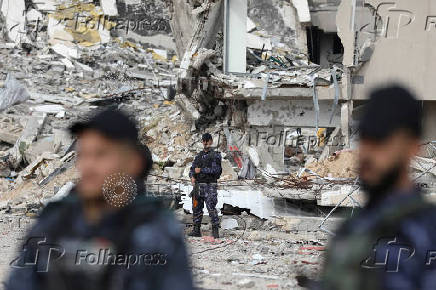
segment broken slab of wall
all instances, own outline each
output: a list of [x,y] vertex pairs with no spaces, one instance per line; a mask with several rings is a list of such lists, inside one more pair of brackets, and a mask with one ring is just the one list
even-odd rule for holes
[[332,33],[337,31],[336,21],[336,17],[337,9],[342,0],[308,0],[310,9],[312,25],[317,27],[322,30],[326,33]]
[[3,18],[5,23],[4,32],[7,32],[8,39],[16,43],[28,43],[29,39],[27,36],[25,26],[26,22],[26,18],[24,13],[25,9],[25,0],[0,0],[2,18]]
[[[8,32],[6,24],[6,19],[0,11],[0,40],[5,41],[9,40],[8,39]],[[4,0],[0,0],[0,9],[1,9],[3,5],[2,2]]]
[[[172,32],[170,22],[170,13],[168,9],[167,2],[164,0],[144,1],[140,0],[122,0],[118,1],[112,0],[106,0],[101,3],[106,16],[108,14],[105,9],[103,3],[107,1],[107,7],[116,7],[111,9],[113,12],[114,20],[119,24],[119,28],[111,30],[113,34],[122,38],[136,43],[140,43],[148,47],[165,49],[175,53],[176,46]],[[189,30],[189,25],[185,28]]]
[[176,46],[176,50],[179,58],[182,58],[185,52],[185,50],[189,42],[192,37],[193,31],[194,21],[192,13],[192,7],[189,2],[181,0],[173,0],[168,4],[169,12],[171,16],[170,23]]
[[[315,121],[315,114],[314,105],[311,100],[295,100],[291,101],[281,100],[270,100],[266,102],[258,101],[250,102],[248,106],[248,124],[256,126],[262,126],[277,125],[301,127],[314,127]],[[332,114],[332,107],[333,101],[319,101],[319,127],[335,127],[340,126],[340,122],[341,118],[339,110],[336,110],[332,121],[330,124],[330,118]]]
[[[248,18],[255,26],[255,30],[248,34],[268,39],[271,44],[271,48],[280,49],[281,47],[280,43],[284,44],[290,48],[296,48],[302,53],[307,54],[307,39],[305,27],[303,22],[300,22],[297,9],[288,1],[280,0],[248,0]],[[303,21],[307,21],[307,19],[303,19]]]
[[107,43],[119,37],[124,41],[128,40],[135,43],[140,43],[146,47],[164,49],[174,54],[176,48],[169,23],[169,13],[164,0],[151,1],[131,0],[100,0],[99,5],[90,1],[77,1],[47,0],[41,1],[31,0],[27,1],[21,0],[0,0],[2,18],[4,18],[5,24],[4,33],[6,30],[9,40],[17,44],[24,43],[33,43],[37,40],[36,36],[43,36],[42,40],[48,39],[51,46],[59,53],[74,59],[75,54],[72,50],[83,47],[92,47]]
[[187,52],[190,52],[190,58],[201,48],[213,48],[215,44],[217,34],[222,28],[223,10],[223,1],[203,1],[204,3],[200,6],[193,1],[171,0],[168,4],[170,16],[170,24],[175,37],[175,42],[177,47],[177,51],[180,59],[184,57]]

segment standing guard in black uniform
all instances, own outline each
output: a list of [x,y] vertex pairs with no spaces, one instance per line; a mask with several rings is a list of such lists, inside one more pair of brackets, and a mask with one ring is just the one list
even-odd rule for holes
[[219,224],[218,213],[216,209],[217,201],[217,182],[222,172],[221,162],[222,158],[220,153],[211,149],[213,141],[211,134],[205,133],[202,137],[202,141],[204,148],[195,158],[192,164],[189,175],[194,188],[192,195],[193,205],[193,222],[194,226],[193,231],[188,235],[199,237],[202,235],[200,229],[203,213],[204,202],[205,203],[212,223],[212,234],[214,238],[219,238]]

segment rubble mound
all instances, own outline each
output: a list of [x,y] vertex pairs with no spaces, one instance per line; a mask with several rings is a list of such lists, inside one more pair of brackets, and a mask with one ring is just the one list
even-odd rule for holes
[[306,168],[314,172],[322,177],[343,178],[356,178],[358,173],[357,166],[357,151],[340,151],[335,153],[331,156],[325,160],[308,164]]

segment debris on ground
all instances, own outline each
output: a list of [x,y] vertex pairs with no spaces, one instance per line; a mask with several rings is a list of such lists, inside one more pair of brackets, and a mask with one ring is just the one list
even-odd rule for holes
[[[343,91],[347,82],[347,69],[334,54],[328,55],[322,64],[315,63],[306,33],[312,33],[308,1],[250,1],[246,17],[246,44],[240,51],[242,57],[232,55],[227,46],[245,43],[239,39],[227,39],[223,25],[223,0],[155,1],[50,1],[16,0],[13,7],[7,7],[8,0],[0,3],[0,213],[7,215],[34,216],[46,205],[65,196],[80,178],[75,167],[75,141],[66,130],[71,124],[102,108],[115,107],[126,111],[136,118],[141,133],[140,140],[151,149],[154,164],[147,181],[147,192],[171,199],[170,206],[187,231],[192,225],[192,201],[189,196],[192,186],[188,174],[195,156],[202,149],[201,136],[205,131],[213,135],[215,149],[221,152],[223,173],[218,181],[218,208],[223,239],[213,239],[208,226],[208,213],[205,208],[202,230],[205,234],[203,238],[187,238],[191,253],[196,283],[204,288],[216,288],[217,283],[225,289],[297,288],[296,276],[303,271],[309,278],[317,275],[329,234],[349,211],[362,203],[363,196],[358,187],[356,137],[352,133],[354,111]],[[426,155],[415,159],[412,165],[412,172],[421,186],[434,192],[436,172],[435,142],[428,142]],[[145,15],[153,20],[144,31],[119,31],[116,17],[125,17],[129,12],[134,17]],[[239,65],[240,71],[228,71],[230,59]],[[82,23],[72,20],[79,15],[87,20]],[[103,25],[94,30],[86,24]],[[331,208],[339,210],[327,215]]]

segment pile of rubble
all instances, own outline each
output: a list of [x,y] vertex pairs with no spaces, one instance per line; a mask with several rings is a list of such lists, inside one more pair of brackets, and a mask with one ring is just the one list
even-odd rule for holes
[[[10,190],[3,190],[1,208],[16,204],[22,204],[24,196],[30,204],[41,204],[55,193],[67,182],[75,179],[73,141],[65,129],[75,120],[85,117],[92,110],[100,106],[114,105],[138,115],[138,122],[145,126],[160,106],[163,114],[167,112],[165,106],[175,107],[168,97],[174,89],[170,86],[173,81],[173,63],[169,61],[156,60],[152,52],[138,47],[124,46],[114,42],[91,51],[83,50],[82,58],[72,61],[48,48],[43,49],[33,48],[29,51],[6,44],[1,44],[1,65],[4,69],[0,75],[1,115],[0,135],[2,160],[1,165],[2,185]],[[60,183],[52,184],[59,178]],[[91,61],[86,61],[85,54]]]
[[308,164],[306,168],[316,173],[319,177],[340,178],[357,178],[358,173],[357,164],[357,153],[353,151],[339,151],[341,152],[336,152],[325,160]]
[[[155,165],[149,183],[163,184],[166,191],[175,192],[185,211],[191,211],[188,195],[191,189],[188,172],[195,155],[201,149],[200,136],[203,131],[210,132],[223,157],[223,174],[220,180],[220,207],[248,208],[260,218],[269,219],[273,216],[287,215],[289,208],[280,206],[290,201],[303,200],[322,206],[335,206],[339,197],[346,197],[356,178],[355,153],[342,150],[354,140],[332,144],[328,140],[343,137],[339,126],[320,128],[318,122],[329,124],[342,121],[338,113],[339,84],[342,80],[342,68],[337,66],[327,69],[311,62],[301,37],[305,9],[280,1],[279,8],[270,6],[273,1],[250,2],[247,18],[246,72],[225,74],[225,40],[221,18],[223,1],[164,1],[154,8],[166,11],[174,36],[175,50],[165,50],[141,41],[128,41],[110,29],[120,6],[111,6],[112,1],[101,1],[101,6],[79,1],[64,1],[60,4],[53,0],[35,4],[18,18],[11,18],[23,2],[12,10],[2,1],[2,11],[12,11],[1,19],[7,27],[17,21],[21,34],[3,31],[4,41],[0,42],[0,64],[3,69],[0,73],[0,147],[2,184],[5,193],[0,196],[0,208],[28,212],[42,205],[55,195],[59,197],[78,178],[74,166],[74,142],[65,130],[71,122],[84,117],[90,111],[102,106],[116,106],[129,112],[136,118],[140,127],[142,141],[151,148]],[[301,118],[312,109],[314,118],[311,126],[276,128],[276,122],[284,124],[288,107],[293,118]],[[273,102],[279,111],[272,111],[265,121],[261,115],[269,112],[268,98],[287,98],[290,91],[299,97],[310,98],[308,110],[306,100],[289,103]],[[100,16],[109,16],[100,29],[78,26],[71,31],[71,18],[78,14],[99,25]],[[277,23],[271,25],[264,20],[264,6],[277,14]],[[319,94],[335,95],[335,100],[323,107],[318,102]],[[41,20],[34,35],[29,25],[35,18]],[[326,107],[330,120],[320,120],[319,111]],[[285,23],[283,15],[290,14],[296,23]],[[260,130],[265,130],[264,145],[258,142]],[[299,142],[300,138],[309,138],[309,144]],[[284,29],[289,31],[289,35],[277,34]],[[422,173],[422,165],[414,168]],[[277,142],[269,144],[272,136]]]

